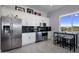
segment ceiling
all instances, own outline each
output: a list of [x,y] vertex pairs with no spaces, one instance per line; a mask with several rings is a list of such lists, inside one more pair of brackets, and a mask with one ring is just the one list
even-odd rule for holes
[[53,11],[64,6],[65,5],[29,5],[27,6],[35,9],[37,9],[46,13]]

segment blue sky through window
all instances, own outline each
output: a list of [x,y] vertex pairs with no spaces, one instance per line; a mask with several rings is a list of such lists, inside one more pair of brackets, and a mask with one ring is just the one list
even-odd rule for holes
[[63,26],[71,26],[71,16],[70,15],[68,16],[64,16],[60,18],[60,25]]
[[79,13],[78,13],[74,15],[73,18],[73,26],[79,26]]
[[75,14],[64,16],[60,18],[60,25],[62,26],[66,26],[64,27],[68,26],[71,26],[73,20],[73,26],[79,26],[79,13],[75,13]]

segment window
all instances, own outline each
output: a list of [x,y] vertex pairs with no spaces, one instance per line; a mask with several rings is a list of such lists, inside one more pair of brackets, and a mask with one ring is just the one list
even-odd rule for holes
[[66,31],[70,32],[72,31],[76,32],[79,31],[79,13],[75,13],[73,14],[62,16],[60,18],[60,30],[62,31]]

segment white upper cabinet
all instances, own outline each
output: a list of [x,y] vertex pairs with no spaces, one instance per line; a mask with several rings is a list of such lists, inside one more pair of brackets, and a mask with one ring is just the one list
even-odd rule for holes
[[28,26],[36,26],[37,21],[35,21],[36,19],[37,18],[33,15],[29,14],[25,17],[27,17]]
[[7,9],[2,7],[1,9],[2,15],[0,16],[9,16],[11,11]]
[[29,14],[28,14],[24,17],[27,19],[23,19],[23,24],[22,22],[23,25],[32,26],[39,26],[41,21],[40,17],[35,15]]
[[46,18],[46,24],[47,26],[51,26],[50,23],[50,19],[48,18]]
[[50,19],[46,17],[41,17],[41,23],[46,23],[46,26],[50,26]]
[[22,25],[25,26],[40,26],[40,23],[46,23],[47,26],[50,26],[50,20],[46,17],[39,16],[27,13],[27,12],[16,11],[13,9],[2,7],[1,12],[2,12],[2,16],[9,16],[13,17],[17,15],[19,16],[17,17],[22,19]]
[[50,26],[50,20],[46,17],[38,16],[30,14],[27,13],[26,16],[22,16],[24,17],[22,23],[23,25],[30,26],[40,26],[40,23],[46,23],[47,26]]
[[37,22],[36,25],[36,26],[40,26],[41,21],[41,17],[40,16],[36,16],[35,22]]
[[21,16],[22,20],[22,25],[24,26],[28,26],[28,20],[27,15],[26,13],[23,17],[23,15]]

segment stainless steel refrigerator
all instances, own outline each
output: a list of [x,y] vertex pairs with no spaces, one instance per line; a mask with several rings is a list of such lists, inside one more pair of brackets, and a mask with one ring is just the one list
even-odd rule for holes
[[14,17],[2,16],[1,19],[1,51],[5,51],[9,50],[23,46],[22,45],[22,20]]

